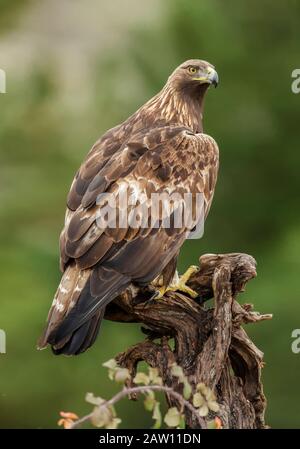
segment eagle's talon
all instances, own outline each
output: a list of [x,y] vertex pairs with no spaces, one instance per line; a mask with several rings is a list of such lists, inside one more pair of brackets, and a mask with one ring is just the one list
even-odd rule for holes
[[198,297],[198,293],[192,289],[187,285],[186,285],[190,278],[193,274],[199,271],[199,267],[193,265],[188,268],[184,274],[175,280],[175,282],[171,283],[168,287],[164,286],[159,287],[154,294],[151,299],[159,300],[162,299],[167,292],[173,292],[177,291],[188,294],[192,299]]
[[164,297],[166,293],[175,291],[177,289],[170,285],[169,287],[161,286],[163,287],[158,288],[151,298],[151,300],[160,300]]
[[158,289],[154,291],[153,295],[150,297],[149,301],[155,301],[163,298],[164,295],[166,291],[166,289],[165,287],[162,287],[158,288]]
[[169,287],[161,286],[163,287],[159,287],[156,291],[152,298],[153,299],[158,300],[162,299],[167,291],[170,290]]
[[183,275],[181,275],[178,281],[178,282],[173,285],[172,284],[169,286],[167,290],[175,291],[179,291],[188,294],[190,297],[195,298],[198,296],[198,293],[186,285],[192,275],[199,271],[199,267],[194,265],[191,265],[186,271]]

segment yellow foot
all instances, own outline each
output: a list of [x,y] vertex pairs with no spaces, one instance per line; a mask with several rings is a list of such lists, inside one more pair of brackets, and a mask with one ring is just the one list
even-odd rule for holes
[[186,285],[191,276],[195,273],[200,269],[196,266],[192,265],[188,269],[179,279],[176,283],[172,283],[167,287],[163,286],[158,289],[157,290],[157,294],[154,299],[161,299],[167,291],[179,291],[188,294],[190,297],[195,298],[198,296],[198,293]]
[[191,276],[199,271],[199,267],[194,265],[191,265],[187,270],[180,278],[180,282],[183,282],[185,284],[187,283]]

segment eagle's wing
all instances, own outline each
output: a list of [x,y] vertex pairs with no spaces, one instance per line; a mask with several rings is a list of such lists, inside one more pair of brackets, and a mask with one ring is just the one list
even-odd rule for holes
[[65,230],[75,211],[80,207],[83,196],[94,178],[118,152],[120,152],[122,148],[122,142],[125,133],[123,124],[118,126],[107,131],[92,147],[81,166],[77,172],[72,183],[67,199],[67,207],[65,217],[65,227],[60,236],[60,268],[63,273],[68,263],[69,258],[64,251],[65,243]]
[[[153,211],[152,204],[153,194],[168,193],[190,194],[203,193],[206,214],[210,206],[216,181],[218,168],[218,150],[215,141],[205,134],[194,134],[182,127],[165,127],[136,135],[96,173],[84,190],[80,203],[76,210],[68,213],[61,241],[62,258],[68,265],[57,292],[48,320],[48,326],[42,344],[50,342],[58,352],[78,353],[88,348],[94,340],[98,325],[95,317],[102,318],[100,311],[132,282],[146,284],[153,280],[176,254],[190,231],[183,223],[181,227],[177,227],[172,220],[174,211],[162,208]],[[140,223],[150,219],[156,226],[144,225],[113,227],[103,221],[99,227],[99,210],[105,203],[108,192],[118,198],[126,189],[129,193],[128,203],[135,205],[129,211],[129,217],[136,212],[136,198],[140,200]],[[119,218],[124,205],[121,199],[118,209]],[[171,219],[170,226],[165,226],[166,220]]]
[[87,155],[85,160],[76,174],[70,189],[67,200],[67,205],[69,210],[74,211],[81,205],[82,198],[94,177],[107,163],[113,156],[119,152],[122,146],[122,140],[124,133],[122,129],[122,125],[120,125],[107,131],[92,147]]

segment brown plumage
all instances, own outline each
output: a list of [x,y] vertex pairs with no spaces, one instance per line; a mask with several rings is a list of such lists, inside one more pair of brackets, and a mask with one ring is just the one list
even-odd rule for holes
[[[65,225],[60,238],[61,267],[63,275],[48,316],[47,326],[39,344],[40,349],[50,344],[55,354],[79,354],[92,345],[96,338],[106,305],[131,284],[142,285],[148,284],[163,272],[168,273],[166,282],[170,281],[176,266],[174,262],[183,243],[190,231],[186,226],[165,228],[162,224],[165,212],[159,208],[156,217],[152,217],[157,227],[120,227],[100,226],[96,216],[99,211],[99,195],[110,193],[118,194],[123,188],[128,188],[131,197],[141,199],[147,210],[151,209],[151,194],[163,192],[174,193],[204,193],[205,217],[209,210],[213,196],[218,170],[218,149],[214,140],[203,133],[202,120],[204,96],[209,85],[218,83],[217,75],[213,67],[205,61],[190,60],[179,66],[173,73],[162,90],[122,124],[106,132],[94,145],[76,175],[68,195]],[[119,204],[119,216],[125,205]]]

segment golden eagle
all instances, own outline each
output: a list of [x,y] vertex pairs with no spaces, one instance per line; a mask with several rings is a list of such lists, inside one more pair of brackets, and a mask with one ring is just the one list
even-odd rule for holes
[[[218,85],[218,74],[210,63],[200,60],[188,60],[182,64],[171,74],[162,90],[123,123],[106,132],[93,146],[76,175],[68,195],[65,225],[60,237],[60,258],[63,275],[50,310],[46,328],[39,342],[39,349],[51,344],[54,353],[72,355],[82,353],[93,344],[97,336],[106,306],[129,286],[146,286],[161,274],[166,288],[176,272],[176,261],[181,246],[191,231],[186,225],[166,227],[162,225],[162,209],[157,210],[156,226],[99,226],[99,198],[108,193],[118,194],[127,187],[131,195],[138,199],[143,195],[146,212],[151,214],[152,194],[164,191],[171,193],[201,193],[204,198],[204,214],[206,218],[212,201],[218,170],[218,148],[216,142],[209,136],[203,133],[202,119],[205,93],[210,85]],[[119,204],[119,212],[125,205]]]

